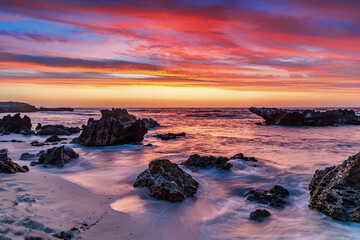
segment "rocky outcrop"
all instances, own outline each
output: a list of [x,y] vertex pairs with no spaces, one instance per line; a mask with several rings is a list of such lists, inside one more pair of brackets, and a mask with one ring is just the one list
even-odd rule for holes
[[262,204],[271,206],[272,207],[281,209],[285,207],[286,203],[286,198],[290,195],[288,191],[284,188],[280,186],[276,185],[270,190],[268,190],[262,191],[252,190],[246,194],[247,200]]
[[250,219],[256,221],[261,221],[271,216],[270,212],[265,209],[256,209],[254,212],[250,213]]
[[42,126],[40,123],[37,128],[38,130],[36,134],[39,135],[69,135],[77,133],[81,132],[79,127],[66,127],[62,125],[46,125]]
[[56,167],[62,168],[65,164],[70,162],[73,160],[78,158],[79,156],[72,148],[63,146],[59,146],[61,147],[56,147],[49,149],[45,152],[39,152],[40,156],[37,162],[33,162],[30,164],[35,165],[39,164],[48,165],[52,165]]
[[192,155],[184,162],[181,164],[183,165],[190,168],[200,169],[205,168],[211,168],[215,167],[219,169],[228,170],[233,166],[232,164],[228,162],[229,160],[228,158],[224,157],[205,156],[201,156],[197,154],[193,154],[195,155]]
[[320,111],[310,110],[291,110],[287,109],[267,108],[257,108],[251,107],[249,110],[254,113],[265,119],[265,123],[269,125],[273,125],[300,126],[330,126],[347,124],[360,125],[360,116],[357,116],[353,110],[341,110],[343,109],[335,110]]
[[311,198],[309,207],[316,209],[337,220],[344,221],[349,221],[360,222],[360,153],[350,157],[341,164],[337,166],[328,167],[323,170],[317,170],[314,175],[309,185]]
[[1,150],[0,151],[0,173],[15,174],[13,173],[20,172],[27,172],[28,168],[26,169],[25,169],[14,162],[9,158],[7,152],[8,152],[7,149],[3,149]]
[[26,132],[31,131],[32,124],[31,123],[31,119],[27,116],[26,115],[22,118],[19,113],[13,116],[9,115],[5,116],[1,119],[0,120],[0,130],[9,132],[10,133],[20,133],[21,131]]
[[49,108],[41,107],[37,110],[40,111],[69,111],[73,112],[74,110],[74,108],[65,107],[53,108]]
[[26,103],[18,102],[0,102],[0,113],[11,113],[30,112],[36,112],[37,110],[38,109],[34,106]]
[[136,180],[134,184],[135,187],[148,187],[150,190],[150,196],[158,199],[167,200],[173,202],[181,201],[188,197],[192,197],[196,194],[199,183],[193,179],[190,175],[185,172],[175,164],[166,159],[158,159],[150,162],[148,168],[139,175]]
[[244,161],[257,162],[259,161],[255,158],[253,157],[247,157],[243,155],[245,154],[241,153],[239,153],[230,158],[231,160],[234,159],[239,159]]
[[181,133],[174,133],[158,134],[154,136],[161,139],[161,140],[165,140],[176,139],[178,137],[185,137],[186,134],[183,132]]
[[114,109],[110,110],[101,110],[102,116],[100,120],[95,120],[92,118],[89,119],[87,125],[83,127],[83,131],[80,136],[80,137],[73,140],[73,143],[79,143],[85,146],[105,146],[118,145],[141,142],[148,130],[144,121],[140,119],[136,119],[136,117],[127,113],[126,109]]

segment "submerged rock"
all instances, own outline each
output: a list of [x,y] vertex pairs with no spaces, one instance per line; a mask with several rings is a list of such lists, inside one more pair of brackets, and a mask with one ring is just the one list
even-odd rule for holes
[[247,200],[270,206],[276,208],[284,208],[286,204],[285,198],[289,196],[290,195],[287,189],[277,185],[275,185],[271,190],[267,190],[263,191],[252,190],[246,194]]
[[80,137],[73,140],[72,143],[79,143],[85,146],[105,146],[118,145],[141,142],[148,130],[146,126],[144,121],[139,119],[134,121],[134,116],[127,113],[126,109],[113,109],[112,111],[108,110],[101,110],[102,116],[101,120],[95,120],[92,118],[89,119],[87,125],[83,127],[83,131],[80,136]]
[[193,154],[195,155],[192,155],[184,162],[181,164],[183,165],[190,168],[210,168],[215,167],[219,169],[230,170],[230,169],[233,165],[227,161],[229,161],[229,159],[225,157],[203,156],[201,156],[197,154]]
[[38,131],[37,134],[38,135],[69,135],[77,133],[81,132],[79,127],[66,127],[62,125],[47,125],[41,126],[41,124],[37,126]]
[[166,159],[158,159],[150,162],[149,167],[138,176],[134,184],[134,187],[148,187],[150,190],[150,196],[154,197],[159,199],[166,200],[173,202],[181,201],[188,197],[192,197],[196,194],[199,183],[192,178],[189,174],[185,172],[175,164]]
[[19,133],[22,131],[31,131],[32,124],[31,123],[31,119],[27,116],[26,115],[22,118],[20,115],[20,113],[18,113],[13,116],[9,115],[5,116],[1,119],[0,120],[0,128],[2,131],[6,131],[10,133]]
[[14,162],[9,158],[7,153],[8,153],[7,149],[1,149],[0,152],[0,173],[5,173],[12,174],[18,172],[26,172],[23,167],[19,166],[18,164]]
[[70,162],[74,159],[77,159],[79,156],[72,148],[63,146],[59,146],[61,147],[56,147],[49,149],[45,152],[40,152],[40,156],[37,162],[32,162],[31,165],[40,164],[47,164],[55,166],[60,168],[64,167],[65,164]]
[[39,141],[32,141],[32,143],[31,141],[29,145],[38,147],[47,145],[48,144],[37,142]]
[[24,160],[33,159],[37,157],[37,155],[36,154],[24,153],[20,156],[20,160]]
[[186,133],[185,135],[185,132],[181,132],[183,133],[174,133],[158,134],[154,136],[161,139],[161,140],[165,140],[176,139],[178,137],[185,137]]
[[258,160],[256,158],[252,157],[247,157],[243,155],[245,154],[241,153],[239,153],[230,158],[231,159],[240,159],[245,161],[258,162]]
[[323,112],[319,111],[311,110],[291,110],[287,109],[267,108],[257,108],[251,107],[249,110],[265,119],[265,123],[269,125],[275,124],[276,125],[299,126],[327,126],[340,125],[347,124],[360,125],[360,116],[357,116],[353,110],[341,110],[343,109],[335,110],[328,110]]
[[251,220],[260,221],[264,220],[264,219],[269,217],[271,216],[270,212],[265,209],[256,209],[254,212],[250,213],[250,218]]
[[25,112],[36,112],[37,110],[38,109],[34,106],[26,103],[18,102],[0,102],[0,113],[11,113],[18,112],[16,113]]
[[322,212],[336,220],[360,222],[360,153],[350,157],[341,164],[337,166],[328,167],[323,170],[316,170],[316,171],[309,185],[311,198],[309,206]]

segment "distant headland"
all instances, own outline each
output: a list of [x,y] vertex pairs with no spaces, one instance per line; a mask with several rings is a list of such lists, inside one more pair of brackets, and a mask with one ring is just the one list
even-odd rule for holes
[[11,101],[7,102],[0,102],[0,113],[23,112],[28,112],[47,111],[74,111],[74,109],[72,108],[66,107],[54,108],[50,108],[42,107],[38,108],[34,106],[27,103],[19,102],[14,102]]

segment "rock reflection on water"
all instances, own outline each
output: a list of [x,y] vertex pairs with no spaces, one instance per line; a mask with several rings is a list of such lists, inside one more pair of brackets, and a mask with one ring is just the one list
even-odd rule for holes
[[[81,185],[95,192],[115,195],[111,206],[114,210],[126,213],[136,218],[141,226],[163,232],[164,238],[169,239],[175,235],[190,239],[232,239],[360,239],[360,225],[356,223],[341,223],[308,208],[309,198],[308,185],[316,169],[338,164],[348,157],[359,151],[360,133],[360,126],[322,127],[298,127],[264,126],[254,125],[261,119],[246,109],[130,109],[128,112],[138,117],[155,118],[162,126],[149,131],[142,144],[107,147],[102,148],[81,146],[69,144],[80,156],[78,161],[61,169],[44,169],[32,166],[31,171],[38,172],[49,172]],[[154,199],[148,196],[149,191],[145,188],[134,188],[133,184],[138,174],[143,171],[151,160],[158,158],[166,158],[177,163],[184,161],[192,154],[223,156],[229,157],[241,152],[255,157],[260,161],[255,166],[239,160],[231,160],[234,166],[231,171],[212,169],[194,171],[181,167],[201,184],[195,197],[187,199],[179,204]],[[243,195],[252,188],[271,189],[276,183],[290,190],[289,204],[282,210],[277,210],[246,201]],[[29,113],[34,126],[39,122],[46,124],[63,124],[69,126],[81,126],[89,117],[100,118],[100,112],[95,109],[78,109],[70,113]],[[25,140],[27,143],[1,143],[3,148],[8,148],[12,159],[17,160],[23,152],[35,153],[48,147],[33,148],[26,144],[34,140],[45,141],[46,137],[36,136],[24,136],[13,134],[9,136],[1,136],[0,140],[13,139]],[[271,213],[271,218],[261,223],[249,221],[249,213],[260,207],[267,208]],[[166,141],[155,138],[154,135],[168,132],[185,132],[187,137]]]

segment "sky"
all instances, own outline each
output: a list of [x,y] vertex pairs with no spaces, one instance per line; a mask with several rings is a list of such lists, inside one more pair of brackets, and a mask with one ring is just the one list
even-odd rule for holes
[[270,106],[278,107],[295,106],[311,107],[320,106],[345,107],[360,107],[360,1],[354,0],[193,0],[117,0],[0,0],[0,101],[22,101],[45,106],[108,107],[231,107]]

